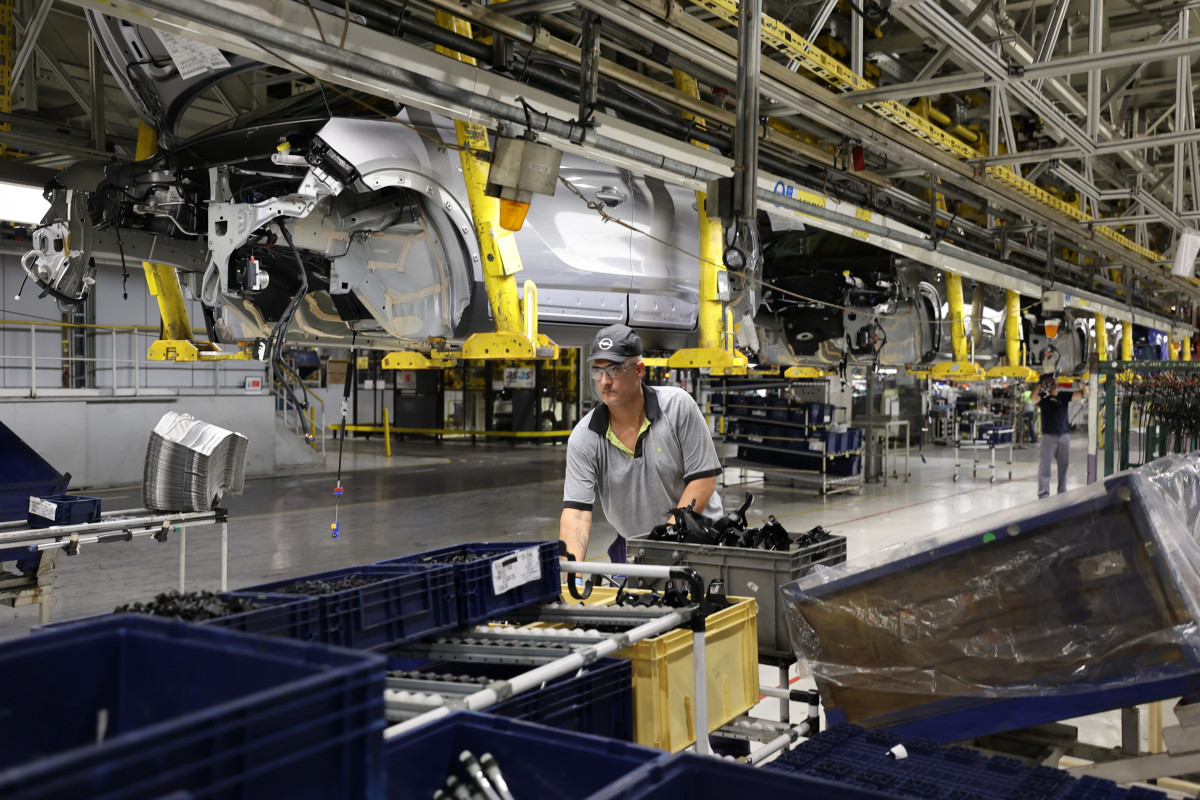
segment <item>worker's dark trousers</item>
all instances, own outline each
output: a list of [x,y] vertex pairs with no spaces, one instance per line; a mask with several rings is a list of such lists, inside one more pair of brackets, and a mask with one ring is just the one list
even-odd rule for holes
[[1069,434],[1047,434],[1043,432],[1040,444],[1038,475],[1038,499],[1048,497],[1052,462],[1057,462],[1058,477],[1057,484],[1057,493],[1066,491],[1067,474],[1069,457]]

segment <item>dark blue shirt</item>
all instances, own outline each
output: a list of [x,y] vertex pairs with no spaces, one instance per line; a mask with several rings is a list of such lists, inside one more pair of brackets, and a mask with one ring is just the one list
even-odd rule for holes
[[1038,404],[1041,412],[1043,435],[1061,435],[1069,433],[1068,406],[1076,392],[1059,390],[1056,396],[1047,395],[1043,397]]

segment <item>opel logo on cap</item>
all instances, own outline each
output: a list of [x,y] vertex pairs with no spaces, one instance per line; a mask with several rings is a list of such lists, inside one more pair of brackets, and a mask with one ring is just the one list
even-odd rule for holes
[[611,338],[605,337],[598,342],[599,348],[603,350],[608,350],[612,348],[613,342]]

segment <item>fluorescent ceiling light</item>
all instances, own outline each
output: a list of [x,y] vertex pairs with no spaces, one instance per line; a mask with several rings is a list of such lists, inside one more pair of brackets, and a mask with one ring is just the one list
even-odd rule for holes
[[41,189],[22,185],[0,182],[0,221],[31,224],[39,223],[51,205],[43,198]]

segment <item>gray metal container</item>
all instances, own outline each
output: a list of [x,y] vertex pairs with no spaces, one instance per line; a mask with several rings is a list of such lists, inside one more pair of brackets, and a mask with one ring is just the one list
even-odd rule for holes
[[[758,607],[758,645],[760,658],[794,660],[783,604],[778,601],[779,587],[803,576],[817,565],[831,566],[846,561],[846,537],[835,535],[820,543],[784,552],[684,543],[653,541],[643,536],[631,538],[627,543],[629,560],[633,563],[653,565],[688,566],[695,568],[707,583],[718,578],[724,579],[728,595],[756,598]],[[665,581],[661,579],[638,579],[640,587],[661,589]]]

